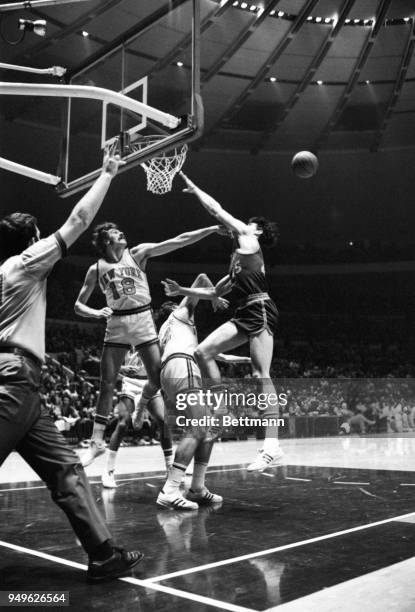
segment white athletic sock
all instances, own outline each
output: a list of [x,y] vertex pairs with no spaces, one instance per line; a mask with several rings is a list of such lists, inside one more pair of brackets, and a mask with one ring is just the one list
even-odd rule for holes
[[263,451],[267,453],[267,454],[274,455],[279,449],[279,442],[277,438],[271,437],[273,438],[265,438],[263,447]]
[[92,436],[92,440],[98,444],[102,443],[103,442],[106,425],[95,421],[94,423]]
[[163,488],[164,493],[169,494],[179,492],[179,488],[183,478],[185,472],[186,466],[174,462],[171,468],[170,468],[167,480]]
[[194,461],[194,465],[191,486],[192,491],[199,491],[204,489],[205,485],[205,477],[208,465],[207,463],[203,463]]
[[174,458],[173,448],[168,448],[170,449],[163,449],[164,456],[165,460],[166,469],[168,470],[172,467]]
[[116,462],[117,456],[118,451],[110,450],[108,450],[106,468],[108,472],[114,471]]

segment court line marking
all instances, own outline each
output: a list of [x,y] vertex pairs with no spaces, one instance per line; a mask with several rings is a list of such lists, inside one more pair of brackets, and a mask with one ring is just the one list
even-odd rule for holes
[[3,489],[0,489],[0,494],[3,492],[8,492],[12,491],[25,490],[42,489],[44,489],[48,488],[44,485],[39,485],[41,486],[20,487]]
[[332,484],[338,485],[336,484],[345,485],[351,485],[366,486],[370,486],[371,483],[369,482],[362,482],[336,481],[331,481],[331,485]]
[[311,479],[295,477],[289,477],[287,476],[283,478],[286,480],[301,481],[305,482],[309,482],[313,481]]
[[[162,473],[164,474],[135,477],[129,478],[117,478],[115,482],[122,482],[140,480],[145,480],[161,478],[166,478],[166,474]],[[47,489],[46,485],[38,485],[40,486],[19,487],[3,489],[0,488],[0,493],[5,492],[25,490],[40,489]],[[222,469],[212,470],[207,472],[207,474],[244,470],[246,467],[235,467],[237,468]],[[101,484],[101,481],[89,481],[89,485],[94,485]],[[93,475],[89,478],[95,478]]]
[[228,610],[231,612],[259,612],[252,608],[248,608],[237,605],[208,597],[184,591],[178,590],[174,588],[161,585],[155,583],[151,583],[147,580],[141,581],[134,578],[126,577],[120,579],[121,581],[139,585],[172,595],[193,601],[216,607],[223,610]]
[[147,582],[156,582],[197,572],[212,569],[226,565],[243,561],[275,553],[322,541],[360,531],[392,522],[401,520],[415,515],[415,511],[406,514],[363,525],[332,533],[327,534],[313,538],[275,547],[261,551],[206,564],[167,574],[147,579]]
[[[224,610],[231,612],[257,612],[256,610],[236,605],[200,595],[180,590],[162,585],[149,583],[148,580],[142,580],[130,577],[123,577],[118,580],[142,587],[162,592],[182,598],[198,602]],[[20,546],[0,540],[0,546],[22,553],[28,554],[36,557],[84,571],[88,569],[86,565],[42,552]]]

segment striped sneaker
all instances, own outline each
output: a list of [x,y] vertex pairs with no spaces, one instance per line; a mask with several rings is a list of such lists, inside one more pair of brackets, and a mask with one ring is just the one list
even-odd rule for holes
[[115,481],[114,472],[113,470],[109,471],[105,471],[102,476],[102,483],[103,487],[111,489],[118,487]]
[[197,503],[200,505],[209,505],[218,504],[223,502],[223,497],[219,495],[212,493],[205,487],[200,491],[195,491],[189,488],[187,495],[187,499]]
[[284,465],[284,453],[279,447],[276,452],[273,454],[266,453],[262,450],[260,450],[255,460],[247,466],[247,471],[251,472],[254,471],[262,472],[268,468]]
[[171,494],[167,494],[162,490],[159,494],[156,501],[157,505],[168,508],[176,510],[180,510],[189,511],[198,509],[198,504],[192,501],[185,499],[179,492],[175,492]]

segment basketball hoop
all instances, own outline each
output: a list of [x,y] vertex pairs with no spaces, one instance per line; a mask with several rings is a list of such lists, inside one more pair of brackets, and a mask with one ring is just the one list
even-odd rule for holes
[[[188,149],[187,144],[177,145],[174,149],[164,152],[158,153],[153,157],[146,161],[140,164],[146,173],[147,181],[147,190],[156,194],[164,194],[171,191],[174,177],[181,169],[185,161]],[[163,136],[158,135],[144,136],[140,141],[136,141],[130,145],[130,150],[141,150],[163,139]]]

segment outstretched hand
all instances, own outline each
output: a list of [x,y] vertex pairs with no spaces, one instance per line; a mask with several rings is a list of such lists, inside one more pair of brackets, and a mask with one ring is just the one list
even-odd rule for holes
[[103,172],[109,174],[112,178],[117,174],[119,167],[126,164],[126,162],[122,160],[120,155],[116,153],[116,151],[119,143],[115,142],[112,145],[105,148],[103,162]]
[[181,291],[181,288],[179,284],[175,281],[170,279],[166,279],[165,281],[161,281],[161,282],[164,287],[165,294],[169,297],[174,297],[180,295]]
[[185,182],[187,187],[183,189],[183,192],[186,193],[195,194],[197,189],[197,186],[181,171],[180,170],[179,174]]
[[218,297],[212,301],[212,306],[214,311],[222,311],[228,309],[230,304],[228,300],[221,297]]

